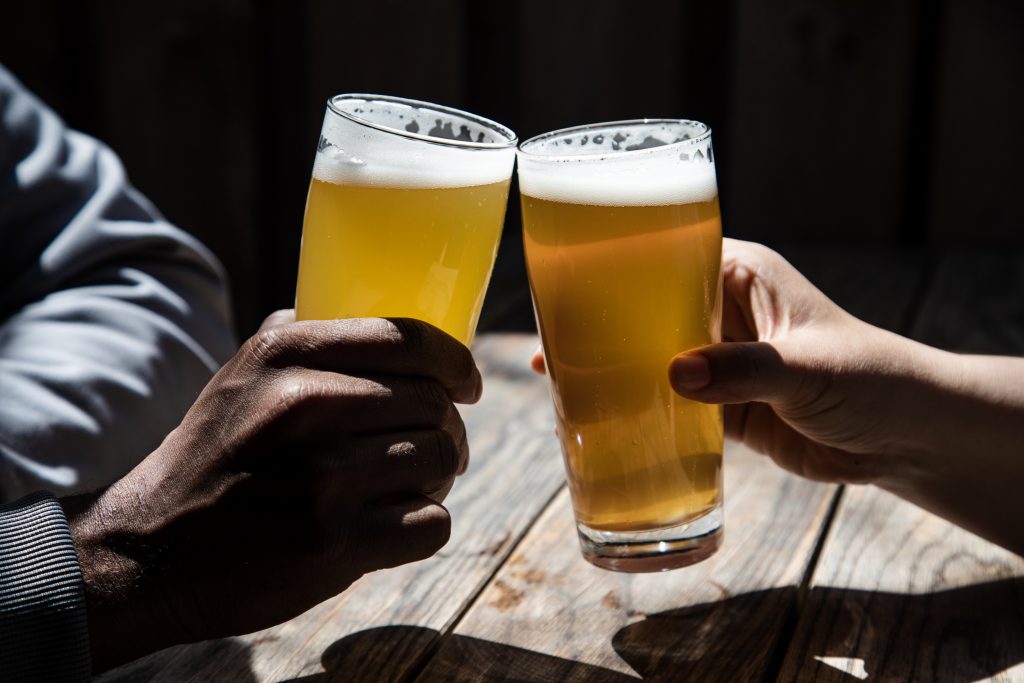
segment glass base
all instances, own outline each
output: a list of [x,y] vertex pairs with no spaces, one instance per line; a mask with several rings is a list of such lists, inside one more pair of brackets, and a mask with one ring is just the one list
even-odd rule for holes
[[577,522],[577,527],[584,558],[595,566],[614,571],[635,573],[664,571],[688,566],[707,559],[718,550],[723,536],[723,517],[721,507],[717,507],[701,517],[678,526],[649,531],[619,532],[596,530]]

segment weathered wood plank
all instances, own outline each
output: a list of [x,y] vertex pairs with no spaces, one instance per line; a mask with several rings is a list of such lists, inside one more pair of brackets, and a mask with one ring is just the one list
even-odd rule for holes
[[[633,577],[598,571],[580,559],[566,493],[548,510],[427,667],[420,680],[502,680],[510,677],[531,680],[622,680],[637,673],[652,680],[753,680],[771,670],[778,648],[784,648],[800,582],[804,577],[833,489],[804,482],[781,473],[765,459],[740,450],[727,457],[727,542],[719,556],[700,566],[666,575]],[[922,277],[923,255],[864,247],[799,247],[784,244],[779,250],[838,303],[854,313],[886,328],[900,327]],[[372,651],[373,642],[390,634],[386,631],[367,631],[339,644],[332,656],[332,670],[342,671],[352,654]]]
[[1024,354],[1024,251],[1017,249],[960,248],[947,251],[939,258],[933,285],[929,290],[913,330],[913,337],[932,345],[956,351],[977,353]]
[[[779,680],[850,680],[850,675],[885,680],[953,681],[980,679],[1019,680],[1024,669],[1024,560],[878,489],[854,487],[846,491],[823,551]],[[1024,256],[1018,253],[973,250],[943,254],[913,329],[913,336],[928,343],[959,351],[1024,353],[1024,303],[1019,294],[1024,286]]]
[[848,681],[857,678],[888,681],[929,681],[1020,680],[1024,667],[1007,670],[1024,663],[1024,562],[1019,558],[877,488],[848,488],[823,551],[779,681]]
[[307,27],[306,64],[310,89],[310,120],[319,129],[328,97],[345,92],[362,92],[386,94],[425,100],[456,107],[464,107],[464,33],[462,0],[441,0],[427,4],[409,3],[398,0],[380,0],[370,3],[340,3],[323,0],[307,2],[306,16]]
[[745,0],[738,4],[735,45],[734,125],[730,132],[733,152],[732,165],[720,169],[730,189],[725,217],[735,235],[758,239],[891,239],[900,232],[909,162],[907,155],[913,87],[915,35],[915,3],[910,1],[824,2],[817,0],[788,0],[768,3]]
[[249,3],[233,0],[140,3],[118,0],[85,3],[93,23],[93,48],[96,65],[95,90],[89,93],[99,125],[95,133],[121,156],[132,181],[176,224],[197,236],[216,253],[231,274],[235,293],[234,306],[240,329],[249,335],[267,312],[253,294],[259,292],[262,282],[258,259],[259,246],[253,228],[259,216],[256,171],[261,152],[252,114],[257,74],[251,65],[257,52],[252,36],[254,15]]
[[726,457],[726,534],[720,553],[694,567],[661,574],[633,575],[602,571],[586,563],[580,554],[567,492],[563,492],[536,524],[432,660],[417,681],[535,680],[572,681],[661,680],[670,681],[755,680],[764,672],[791,610],[835,488],[786,475],[765,458],[731,444]]
[[[80,89],[78,85],[92,83],[92,63],[81,52],[84,42],[83,15],[87,14],[80,3],[69,5],[53,0],[41,0],[29,3],[10,3],[4,7],[3,19],[0,23],[0,63],[40,98],[61,115],[69,125],[94,134],[89,128],[93,121],[88,89]],[[69,20],[75,21],[75,32],[70,31]]]
[[1004,1],[948,0],[939,4],[942,9],[942,53],[937,76],[932,160],[932,184],[930,214],[933,240],[947,244],[1024,243],[1024,204],[1020,200],[1021,175],[1020,161],[1024,154],[1024,137],[1019,129],[1024,118],[1024,81],[1019,77],[1024,69],[1024,4]]
[[786,243],[777,246],[777,250],[831,299],[853,315],[872,324],[891,330],[899,331],[906,324],[907,314],[923,281],[927,255],[920,251],[895,249],[877,245],[815,245]]
[[553,420],[546,384],[530,372],[527,361],[538,341],[531,335],[484,336],[479,339],[475,352],[485,378],[484,399],[463,411],[471,441],[472,461],[468,472],[459,480],[446,504],[454,518],[450,543],[433,559],[365,577],[345,593],[278,627],[236,639],[210,642],[164,651],[104,676],[101,681],[268,681],[318,674],[334,642],[364,630],[401,624],[410,630],[388,630],[389,638],[374,642],[374,654],[349,661],[340,680],[401,681],[475,596],[563,483],[561,459],[552,436]]
[[[469,2],[470,29],[481,36],[471,37],[467,86],[475,104],[516,130],[522,139],[564,126],[643,117],[683,117],[704,120],[716,130],[716,153],[728,148],[726,116],[732,111],[726,102],[731,80],[729,41],[732,3],[710,3],[693,0],[648,0],[643,3],[627,3],[616,0],[521,0],[511,3]],[[513,190],[493,281],[480,324],[486,329],[534,330],[522,250],[519,198]],[[494,26],[506,28],[495,36]]]

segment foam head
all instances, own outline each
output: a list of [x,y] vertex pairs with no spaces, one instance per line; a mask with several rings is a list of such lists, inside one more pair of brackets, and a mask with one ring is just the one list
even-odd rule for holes
[[332,183],[399,188],[442,188],[488,184],[506,180],[510,177],[514,159],[516,136],[511,130],[494,122],[461,111],[424,102],[376,95],[340,95],[332,98],[328,103],[313,171],[314,178]]
[[638,120],[584,126],[560,130],[532,138],[521,145],[518,157],[520,190],[523,194],[537,198],[569,203],[614,206],[649,206],[709,201],[718,194],[710,130],[704,123],[684,120]]

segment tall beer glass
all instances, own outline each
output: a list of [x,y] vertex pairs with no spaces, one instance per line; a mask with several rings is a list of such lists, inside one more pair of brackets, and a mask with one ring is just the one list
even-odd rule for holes
[[659,571],[692,564],[714,554],[722,537],[722,408],[688,401],[673,393],[668,382],[668,363],[677,352],[721,340],[721,224],[710,129],[702,123],[682,120],[636,120],[570,128],[535,137],[521,144],[518,156],[526,260],[583,554],[597,566],[622,571]]
[[472,340],[500,238],[517,141],[514,132],[499,124],[461,111],[424,102],[376,95],[348,94],[330,98],[317,150],[305,212],[296,299],[296,315],[299,320],[359,317],[411,317],[427,321],[468,345]]

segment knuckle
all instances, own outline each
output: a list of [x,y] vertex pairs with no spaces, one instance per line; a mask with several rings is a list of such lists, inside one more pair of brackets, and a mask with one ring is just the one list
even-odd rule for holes
[[246,354],[259,365],[272,366],[277,365],[283,357],[289,344],[288,335],[282,327],[272,327],[260,330],[247,341],[245,347]]
[[297,410],[312,402],[319,397],[320,392],[316,386],[303,377],[294,375],[288,375],[276,381],[272,394],[272,401],[278,412],[287,413]]

